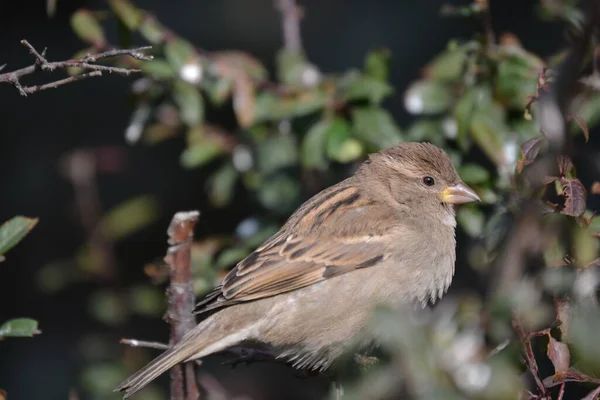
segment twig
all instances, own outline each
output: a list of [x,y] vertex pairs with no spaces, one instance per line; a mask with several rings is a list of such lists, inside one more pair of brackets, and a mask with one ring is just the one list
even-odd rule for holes
[[161,350],[166,350],[170,347],[166,344],[158,342],[144,341],[143,340],[131,339],[124,338],[120,340],[120,344],[124,344],[128,345],[132,347],[136,347],[151,348]]
[[284,46],[287,51],[294,53],[302,53],[302,44],[300,32],[300,21],[303,15],[302,10],[296,3],[295,0],[276,0],[276,5],[282,14],[283,22],[282,26],[284,41]]
[[[94,64],[99,60],[107,58],[125,55],[141,60],[148,61],[153,59],[153,56],[144,54],[143,51],[151,49],[149,46],[131,49],[115,49],[96,54],[90,54],[78,59],[72,59],[64,61],[50,62],[45,58],[45,50],[40,53],[26,40],[22,40],[21,44],[28,48],[30,52],[35,58],[35,63],[33,65],[10,72],[0,74],[0,83],[8,83],[12,85],[24,96],[44,90],[61,86],[65,84],[92,77],[101,76],[103,72],[115,73],[123,75],[140,72],[140,69],[131,69]],[[51,72],[57,69],[66,69],[68,68],[80,68],[89,72],[56,81],[47,84],[32,86],[22,86],[20,79],[24,76],[32,74],[38,70]],[[6,64],[0,66],[0,71],[6,67]]]
[[[168,297],[169,301],[166,319],[171,325],[170,345],[173,345],[181,340],[185,334],[194,328],[195,322],[193,315],[195,300],[190,263],[191,255],[191,245],[193,237],[193,231],[200,213],[195,211],[179,212],[174,215],[167,232],[170,246],[164,261],[170,266],[170,285],[168,291]],[[173,367],[171,371],[171,400],[195,400],[200,398],[195,376],[194,363],[190,362],[184,365],[185,373],[185,390],[182,366]]]
[[563,382],[560,388],[557,400],[563,400],[565,389],[566,382]]
[[86,150],[75,150],[64,156],[61,162],[61,168],[64,175],[71,183],[73,187],[78,214],[82,226],[87,233],[89,246],[97,257],[97,268],[92,269],[94,276],[104,280],[113,282],[117,279],[116,268],[117,263],[114,251],[114,244],[112,239],[106,235],[100,225],[103,210],[101,205],[98,184],[99,165],[93,152]]
[[494,31],[493,31],[491,15],[489,9],[489,0],[476,0],[476,2],[481,8],[481,15],[482,19],[487,42],[487,46],[494,46],[496,41]]
[[526,362],[529,369],[543,398],[550,396],[540,376],[539,371],[535,357],[533,351],[531,344],[531,340],[530,335],[525,332],[516,314],[513,318],[513,326],[519,337],[523,345]]
[[[233,347],[222,351],[219,353],[233,356],[233,359],[222,363],[225,365],[231,365],[234,367],[242,363],[249,364],[255,362],[269,362],[280,363],[286,365],[290,365],[290,364],[282,360],[277,359],[275,355],[266,351],[255,349],[239,347]],[[150,348],[164,351],[170,348],[168,344],[157,342],[134,339],[122,338],[119,343],[133,347]],[[203,361],[199,360],[195,360],[197,365],[201,365]]]

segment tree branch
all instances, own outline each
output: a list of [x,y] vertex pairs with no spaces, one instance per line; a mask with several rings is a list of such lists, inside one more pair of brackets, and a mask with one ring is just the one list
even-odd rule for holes
[[294,53],[302,53],[302,44],[300,32],[300,21],[303,15],[302,10],[296,3],[295,0],[276,0],[276,5],[282,15],[283,20],[282,29],[283,27],[284,47],[287,51]]
[[[167,231],[169,238],[168,242],[170,246],[164,261],[170,266],[170,285],[168,291],[169,304],[165,318],[171,325],[170,345],[172,346],[181,340],[186,333],[193,329],[196,324],[193,314],[195,300],[190,263],[191,255],[191,245],[193,237],[193,231],[200,213],[194,210],[189,212],[179,212],[175,214]],[[185,376],[185,390],[184,386],[184,374],[180,364],[171,369],[171,400],[195,400],[199,398],[199,393],[194,370],[194,362],[184,364]]]
[[[22,40],[21,44],[28,48],[30,52],[35,58],[35,62],[33,65],[10,72],[0,74],[0,83],[8,83],[12,85],[24,96],[44,90],[58,87],[65,84],[97,76],[101,76],[103,72],[115,73],[123,75],[140,72],[140,69],[132,69],[108,66],[96,64],[97,61],[107,58],[126,55],[139,60],[149,61],[154,57],[143,53],[144,50],[152,49],[148,46],[131,49],[115,49],[96,54],[88,54],[82,58],[63,61],[49,62],[45,57],[46,49],[40,53],[26,40]],[[42,85],[28,86],[22,86],[20,79],[24,76],[32,74],[38,70],[51,72],[57,69],[66,69],[69,68],[80,68],[88,72]],[[0,72],[6,67],[6,63],[0,67]]]

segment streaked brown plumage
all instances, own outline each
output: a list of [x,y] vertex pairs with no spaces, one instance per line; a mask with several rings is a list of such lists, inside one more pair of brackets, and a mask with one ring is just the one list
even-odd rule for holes
[[415,302],[423,305],[429,300],[436,301],[447,289],[454,273],[455,253],[455,221],[453,204],[479,200],[476,194],[461,181],[446,154],[436,146],[425,143],[403,143],[370,156],[353,176],[321,192],[302,205],[276,234],[242,261],[226,276],[221,284],[198,304],[198,312],[217,310],[174,346],[117,387],[127,398],[177,363],[202,357],[234,346],[260,344],[279,357],[289,361],[299,368],[322,370],[329,368],[350,344],[358,341],[365,344],[372,338],[363,337],[372,307],[380,303],[399,306]]

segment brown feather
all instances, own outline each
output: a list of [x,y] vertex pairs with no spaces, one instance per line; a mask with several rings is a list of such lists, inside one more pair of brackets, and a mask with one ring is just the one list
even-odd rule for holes
[[[225,277],[222,284],[197,305],[197,313],[238,303],[272,296],[298,289],[353,270],[371,266],[385,258],[386,243],[379,238],[395,226],[390,217],[394,210],[376,202],[370,195],[362,190],[349,179],[324,191],[321,196],[316,196],[305,203],[289,219],[279,232],[239,263]],[[377,216],[379,218],[365,220],[364,213]],[[339,232],[336,227],[344,227]]]

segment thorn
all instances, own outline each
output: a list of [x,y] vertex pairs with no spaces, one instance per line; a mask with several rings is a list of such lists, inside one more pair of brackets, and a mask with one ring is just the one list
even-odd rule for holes
[[8,64],[4,64],[0,66],[0,71],[2,71],[7,65]]

